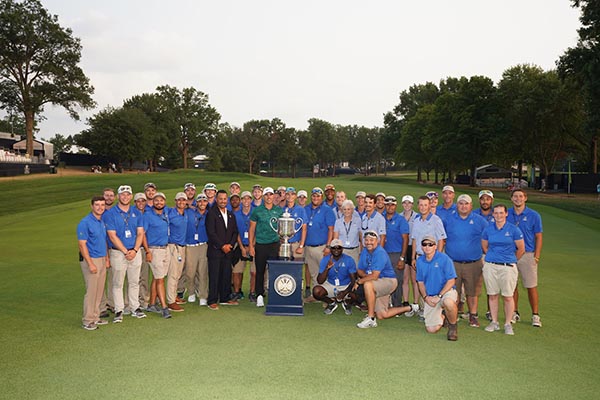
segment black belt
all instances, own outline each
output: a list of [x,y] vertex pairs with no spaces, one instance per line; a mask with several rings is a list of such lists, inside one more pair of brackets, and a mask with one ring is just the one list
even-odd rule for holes
[[457,263],[464,264],[474,263],[480,260],[478,259],[474,260],[468,261],[453,261]]
[[489,262],[489,263],[497,265],[508,266],[514,267],[515,263],[503,263],[493,262]]
[[324,242],[323,244],[315,245],[305,245],[308,247],[317,247],[324,246],[325,244]]
[[344,249],[348,250],[352,250],[357,248],[360,246],[356,246],[354,247],[344,247]]

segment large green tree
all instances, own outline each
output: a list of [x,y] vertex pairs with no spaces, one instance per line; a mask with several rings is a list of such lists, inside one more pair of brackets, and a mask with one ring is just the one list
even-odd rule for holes
[[95,105],[91,97],[93,89],[88,79],[79,65],[82,47],[79,39],[73,37],[71,29],[60,27],[57,15],[51,15],[38,0],[0,0],[0,102],[3,107],[23,114],[26,124],[27,154],[33,154],[33,134],[36,115],[42,113],[45,104],[52,104],[64,107],[74,119],[79,119],[77,107],[90,108]]

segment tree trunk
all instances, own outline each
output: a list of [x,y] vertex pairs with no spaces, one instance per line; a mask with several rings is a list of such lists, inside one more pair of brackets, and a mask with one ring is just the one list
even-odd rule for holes
[[417,182],[421,182],[422,178],[422,174],[421,167],[417,167]]
[[183,146],[183,168],[186,169],[188,168],[188,153],[189,149],[187,144]]
[[33,148],[33,139],[34,117],[34,112],[30,110],[26,111],[25,110],[26,133],[26,154],[32,157],[34,153]]

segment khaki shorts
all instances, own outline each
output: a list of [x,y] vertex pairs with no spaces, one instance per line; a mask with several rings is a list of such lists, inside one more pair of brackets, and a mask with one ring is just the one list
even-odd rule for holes
[[333,285],[328,281],[326,280],[323,284],[317,285],[323,287],[327,292],[327,297],[332,298],[336,297],[337,293],[344,291],[347,287],[347,285]]
[[482,273],[483,263],[481,259],[471,263],[463,263],[453,262],[457,276],[456,281],[456,287],[459,292],[463,284],[464,286],[466,296],[474,297],[475,296],[479,296],[481,292],[483,278]]
[[250,263],[250,272],[255,274],[256,270],[254,261],[249,261],[239,259],[241,260],[237,262],[233,268],[232,272],[235,273],[240,274],[244,273],[244,272],[246,268],[246,263]]
[[387,311],[389,307],[390,299],[390,294],[397,288],[398,282],[396,278],[380,278],[373,282],[374,290],[375,288],[376,297],[375,312],[380,312]]
[[456,303],[458,298],[458,295],[455,289],[451,289],[445,293],[438,303],[433,308],[426,303],[424,303],[424,310],[425,326],[430,327],[435,326],[442,325],[443,321],[442,314],[443,304],[446,299],[449,299]]
[[170,261],[169,252],[167,248],[162,249],[150,249],[152,256],[152,261],[150,264],[154,279],[162,279],[167,275]]
[[495,295],[500,294],[505,297],[513,296],[518,280],[518,270],[516,265],[511,266],[501,265],[485,262],[483,269],[483,276],[485,281],[487,293],[489,295]]
[[523,283],[524,288],[534,288],[538,286],[538,267],[537,263],[534,258],[534,252],[526,252],[517,263],[517,267]]

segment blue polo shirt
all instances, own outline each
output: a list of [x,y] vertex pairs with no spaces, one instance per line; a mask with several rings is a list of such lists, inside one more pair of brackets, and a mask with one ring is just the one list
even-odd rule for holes
[[523,239],[523,235],[520,229],[509,222],[506,222],[502,228],[498,229],[495,223],[488,225],[482,234],[482,239],[488,241],[488,251],[485,257],[485,261],[499,263],[517,263],[515,241]]
[[188,221],[188,214],[184,211],[183,215],[178,212],[177,208],[170,208],[167,215],[169,222],[169,238],[168,243],[172,244],[176,244],[182,246],[186,244],[186,237]]
[[[342,253],[339,260],[335,261],[333,266],[328,272],[327,281],[332,285],[336,285],[336,279],[339,280],[338,286],[346,286],[350,284],[351,280],[350,275],[356,272],[356,264],[353,258],[348,255]],[[322,258],[319,268],[319,273],[325,271],[330,259],[334,259],[329,255]]]
[[436,207],[436,215],[440,217],[443,220],[456,213],[457,211],[457,207],[455,203],[453,203],[448,209],[444,208],[443,204]]
[[305,210],[308,221],[307,222],[307,233],[305,245],[310,246],[319,246],[327,243],[328,237],[329,227],[333,227],[335,224],[335,216],[332,210],[329,206],[322,204],[314,209],[312,203],[311,205],[306,206]]
[[464,219],[457,212],[448,216],[444,223],[447,235],[446,244],[444,248],[447,255],[454,261],[475,261],[481,259],[482,254],[481,241],[481,236],[483,232],[489,224],[484,218],[472,212]]
[[355,207],[355,211],[362,220],[362,217],[366,214],[366,210],[364,210],[361,212],[358,211],[358,207]]
[[424,236],[428,235],[432,235],[435,239],[437,241],[447,238],[442,220],[436,215],[430,213],[424,221],[420,215],[413,221],[413,229],[411,233],[411,243],[414,238],[416,246],[416,255],[424,254],[421,248],[421,242]]
[[448,281],[457,277],[452,260],[446,254],[436,251],[434,255],[430,261],[427,261],[425,256],[419,257],[416,264],[417,272],[416,281],[424,283],[428,296],[433,296],[438,295]]
[[384,248],[388,253],[401,253],[403,245],[403,234],[409,234],[409,225],[405,218],[398,213],[394,213],[392,217],[388,219],[386,214],[385,220],[386,222],[386,240]]
[[483,218],[489,223],[494,223],[495,221],[493,217],[493,212],[491,212],[487,215],[483,215],[482,212],[483,211],[479,208],[472,211],[474,213],[481,216]]
[[[106,231],[115,231],[117,236],[124,245],[126,249],[132,249],[134,248],[137,236],[137,227],[143,227],[143,215],[137,208],[129,206],[129,211],[125,212],[117,205],[116,205],[104,213],[102,217],[106,225]],[[109,238],[108,244],[110,249],[115,249],[116,247]]]
[[189,208],[185,211],[187,214],[186,244],[186,245],[190,245],[202,243],[206,243],[208,240],[206,232],[205,224],[206,220],[206,215],[207,211],[205,210],[204,214],[202,214],[196,209],[191,209]]
[[77,232],[78,240],[85,240],[90,257],[97,258],[105,257],[107,254],[107,237],[105,224],[101,219],[97,219],[91,211],[88,215],[81,220],[77,227]]
[[239,235],[244,246],[249,246],[249,238],[248,234],[250,222],[250,217],[252,213],[252,206],[248,214],[244,214],[243,210],[242,208],[234,213],[238,230]]
[[370,274],[375,271],[380,271],[379,278],[396,278],[395,272],[391,264],[390,258],[387,253],[382,247],[378,245],[371,254],[365,247],[361,252],[357,268],[363,271],[367,274]]
[[541,217],[539,213],[527,207],[525,207],[522,213],[517,215],[513,207],[508,210],[507,221],[517,226],[522,232],[525,244],[525,252],[531,252],[535,251],[535,237],[536,233],[543,233]]
[[295,221],[299,218],[303,221],[300,223],[295,222],[294,227],[295,229],[299,229],[293,237],[289,239],[289,243],[294,243],[300,241],[302,232],[301,226],[308,223],[305,208],[297,204],[296,204],[291,208],[287,207],[287,206],[283,208],[284,212],[288,212]]
[[342,241],[344,248],[355,248],[360,245],[359,234],[361,231],[361,219],[355,211],[350,222],[345,222],[344,218],[337,219],[334,226],[334,232],[338,232],[338,239]]
[[169,222],[167,214],[169,209],[168,207],[164,207],[162,214],[158,215],[153,207],[144,212],[144,228],[146,235],[148,246],[165,246],[168,244],[169,234]]
[[[375,209],[369,216],[366,212],[362,217],[361,224],[361,228],[363,235],[366,230],[374,230],[377,234],[381,236],[386,234],[386,224],[385,217]],[[363,236],[363,245],[364,243],[364,234]]]

